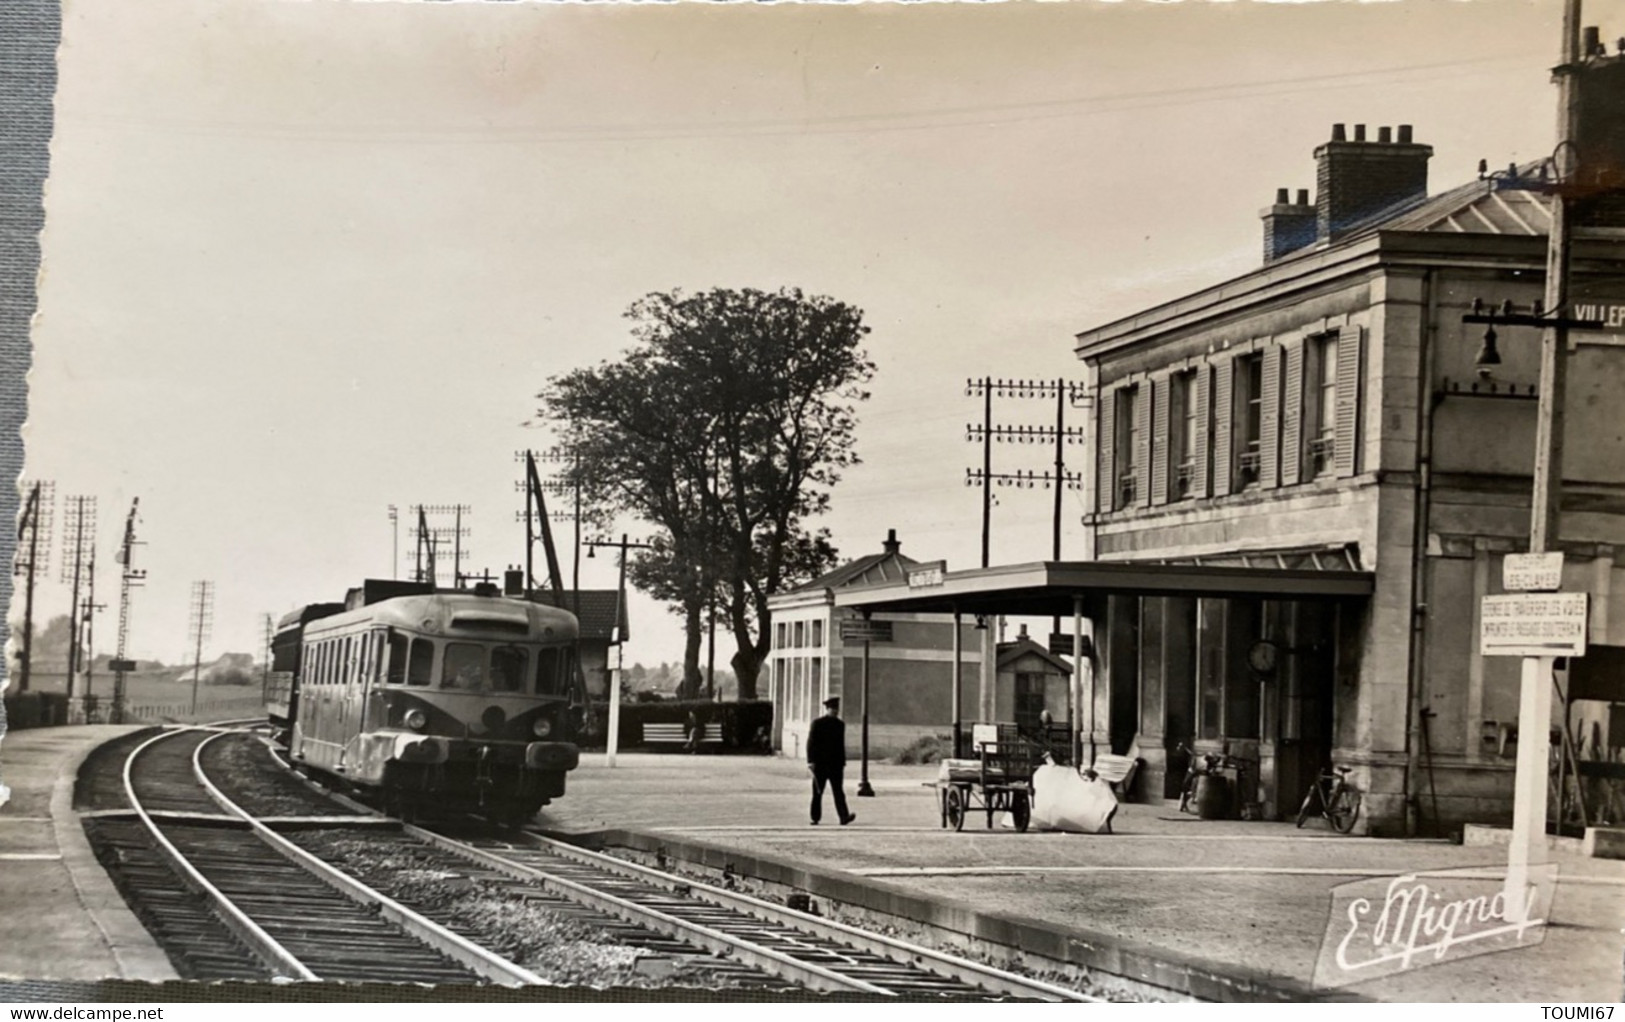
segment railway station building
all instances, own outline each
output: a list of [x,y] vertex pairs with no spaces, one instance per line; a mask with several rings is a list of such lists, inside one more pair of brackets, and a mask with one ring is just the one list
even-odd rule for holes
[[[1461,322],[1476,301],[1529,309],[1543,294],[1552,203],[1533,163],[1428,194],[1429,146],[1414,140],[1412,127],[1337,126],[1314,151],[1316,198],[1283,188],[1262,212],[1262,265],[1248,274],[1077,333],[1073,344],[1094,409],[1082,546],[1088,560],[947,572],[934,587],[871,579],[836,590],[833,605],[860,613],[1063,614],[1094,641],[1076,688],[1085,753],[1135,749],[1144,762],[1132,797],[1149,800],[1175,795],[1186,765],[1181,747],[1226,752],[1248,763],[1244,796],[1268,818],[1290,817],[1320,768],[1342,763],[1366,795],[1361,829],[1371,834],[1446,833],[1466,822],[1506,822],[1511,816],[1519,692],[1518,658],[1479,655],[1479,598],[1501,591],[1503,557],[1528,548],[1540,331],[1508,325],[1487,342],[1484,327]],[[1614,786],[1590,803],[1617,806],[1625,698],[1625,565],[1616,566],[1625,517],[1625,218],[1616,194],[1577,203],[1570,315],[1593,309],[1605,328],[1570,333],[1561,527],[1565,590],[1590,592],[1589,655],[1557,673],[1566,711],[1553,714],[1591,782]],[[1625,64],[1604,56],[1582,74],[1582,154],[1625,168]]]
[[[940,564],[923,564],[903,554],[895,530],[889,532],[880,552],[854,559],[799,587],[770,599],[774,633],[768,667],[774,713],[774,747],[787,757],[804,757],[808,730],[829,696],[841,696],[849,752],[857,752],[860,739],[859,722],[863,707],[863,643],[842,640],[841,622],[861,618],[859,612],[836,609],[834,594],[850,586],[906,582],[909,573],[940,568]],[[868,689],[871,757],[891,755],[923,736],[947,734],[953,717],[950,678],[954,656],[953,620],[949,615],[904,612],[874,615],[891,624],[893,641],[870,644],[870,683]],[[984,658],[982,637],[973,620],[961,622],[959,678],[967,686],[979,679]]]

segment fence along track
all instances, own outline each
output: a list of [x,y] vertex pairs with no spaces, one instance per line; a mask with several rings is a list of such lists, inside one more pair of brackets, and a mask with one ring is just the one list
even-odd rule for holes
[[[900,996],[955,994],[966,997],[993,994],[1054,1001],[1092,1001],[1098,999],[831,921],[528,834],[531,849],[499,849],[469,844],[423,828],[407,826],[404,832],[499,872],[534,882],[632,922],[675,935],[720,954],[726,954],[816,989]],[[564,861],[538,861],[538,857]]]
[[381,917],[488,981],[507,986],[550,985],[548,980],[486,949],[375,890],[282,837],[236,804],[207,777],[201,762],[202,748],[223,735],[217,734],[198,744],[193,754],[193,767],[196,778],[214,802],[227,812],[243,820],[256,835],[271,848],[351,900],[376,910]]

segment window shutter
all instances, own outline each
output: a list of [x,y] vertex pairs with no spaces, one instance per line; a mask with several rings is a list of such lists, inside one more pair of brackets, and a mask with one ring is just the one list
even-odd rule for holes
[[1215,365],[1212,406],[1213,452],[1213,495],[1218,496],[1228,495],[1231,491],[1235,474],[1232,441],[1234,417],[1233,390],[1234,360],[1226,357]]
[[1341,478],[1356,474],[1358,466],[1360,387],[1361,359],[1361,329],[1354,327],[1345,327],[1338,331],[1335,405],[1336,413],[1334,451],[1335,474]]
[[1151,499],[1150,489],[1151,479],[1151,452],[1154,445],[1151,433],[1153,398],[1153,389],[1149,380],[1137,385],[1137,399],[1135,405],[1135,424],[1136,448],[1134,452],[1135,502],[1137,506],[1149,506]]
[[1170,411],[1170,377],[1165,374],[1155,378],[1152,382],[1152,445],[1150,495],[1151,503],[1159,505],[1167,502],[1169,489]]
[[1279,467],[1281,454],[1280,431],[1282,347],[1270,346],[1262,352],[1260,419],[1260,455],[1259,482],[1261,488],[1276,488],[1280,481]]
[[1115,433],[1116,415],[1116,389],[1103,389],[1099,403],[1096,458],[1098,471],[1097,508],[1100,513],[1110,512],[1114,508],[1116,489],[1114,456],[1116,443]]
[[1284,389],[1281,416],[1281,448],[1280,481],[1282,485],[1291,485],[1300,482],[1303,458],[1302,429],[1304,396],[1303,389],[1303,345],[1301,339],[1287,343],[1284,352]]
[[1197,367],[1194,374],[1191,399],[1195,402],[1195,450],[1189,453],[1194,462],[1191,495],[1198,498],[1207,497],[1209,492],[1211,397],[1211,368],[1205,364]]

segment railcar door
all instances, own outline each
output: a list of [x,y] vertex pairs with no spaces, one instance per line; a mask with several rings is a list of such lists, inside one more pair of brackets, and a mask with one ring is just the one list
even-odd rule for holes
[[388,721],[384,687],[387,644],[387,629],[377,627],[366,636],[366,663],[364,671],[362,699],[362,715],[358,726],[361,732],[366,733],[387,726]]

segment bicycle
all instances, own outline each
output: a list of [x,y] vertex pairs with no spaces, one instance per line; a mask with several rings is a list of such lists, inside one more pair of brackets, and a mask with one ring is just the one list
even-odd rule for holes
[[1333,772],[1329,771],[1319,776],[1304,797],[1296,818],[1296,826],[1301,829],[1311,813],[1311,806],[1319,801],[1319,813],[1337,833],[1347,834],[1352,831],[1360,813],[1362,797],[1358,789],[1348,782],[1347,777],[1352,768],[1338,765]]
[[1233,765],[1230,757],[1215,753],[1200,754],[1182,742],[1177,745],[1176,750],[1187,755],[1188,763],[1184,780],[1181,787],[1179,806],[1181,812],[1197,813],[1197,787],[1201,777],[1216,774],[1221,770]]

